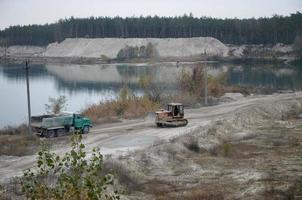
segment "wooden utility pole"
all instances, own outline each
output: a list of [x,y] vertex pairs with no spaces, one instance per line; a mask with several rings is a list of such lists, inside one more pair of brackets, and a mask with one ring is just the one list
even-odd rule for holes
[[[204,86],[205,84],[204,93],[204,103],[206,107],[208,104],[207,99],[207,94],[208,96],[207,92],[208,93],[207,89],[208,91],[207,82],[208,82],[207,75],[207,60],[205,61],[204,70]],[[206,55],[206,49],[205,51],[205,57]]]
[[206,107],[208,105],[207,98],[208,93],[207,95],[208,92],[207,89],[208,91],[207,83],[208,79],[207,81],[207,64],[205,61],[204,74],[204,83],[205,81],[204,86],[205,84],[204,93],[205,91],[204,96],[205,100],[204,98],[204,101]]
[[29,69],[30,67],[29,60],[26,60],[25,62],[26,68],[25,66],[26,74],[26,79],[27,91],[27,95],[28,111],[28,134],[31,135],[32,135],[31,122],[31,114],[30,99],[30,95],[29,80]]

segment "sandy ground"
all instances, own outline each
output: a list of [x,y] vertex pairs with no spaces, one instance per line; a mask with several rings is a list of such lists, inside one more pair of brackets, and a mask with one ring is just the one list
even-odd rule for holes
[[[198,109],[194,109],[186,110],[186,116],[189,120],[189,124],[185,127],[175,128],[157,128],[154,124],[152,116],[148,116],[142,120],[133,120],[124,122],[93,127],[88,135],[84,135],[83,141],[89,153],[93,147],[100,147],[102,153],[114,157],[128,154],[138,149],[143,149],[151,146],[157,143],[168,141],[176,137],[187,134],[197,129],[208,126],[212,123],[223,120],[227,120],[235,117],[240,112],[248,108],[266,105],[280,105],[275,109],[282,111],[282,109],[289,109],[292,105],[287,103],[283,106],[282,102],[290,102],[294,100],[301,100],[302,96],[302,92],[296,92],[298,93],[284,94],[277,94],[266,96],[249,97],[233,102],[210,107],[206,107]],[[21,175],[26,168],[34,166],[36,157],[36,155],[18,157],[14,156],[0,156],[0,182],[3,183],[8,181],[12,177]],[[53,150],[58,153],[63,153],[68,150],[67,146],[68,137],[50,139],[54,142]],[[236,124],[239,126],[244,126],[241,124]]]

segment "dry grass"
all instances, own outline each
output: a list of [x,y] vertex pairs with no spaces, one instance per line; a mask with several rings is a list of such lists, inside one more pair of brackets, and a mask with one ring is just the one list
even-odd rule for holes
[[194,152],[199,153],[201,150],[200,146],[199,146],[197,138],[190,137],[188,141],[184,143],[184,146],[189,150]]
[[298,119],[299,119],[299,115],[302,115],[302,107],[297,105],[294,105],[290,111],[291,112],[285,113],[287,114],[282,115],[282,120],[287,120],[292,121]]
[[85,110],[84,110],[83,114],[88,117],[95,123],[115,122],[119,120],[118,119],[122,118],[129,119],[140,118],[144,116],[149,112],[157,110],[159,108],[159,104],[152,101],[145,97],[132,97],[128,99],[120,99],[108,102],[97,104],[91,106]]
[[176,199],[189,200],[221,200],[225,199],[223,193],[218,191],[213,190],[215,189],[209,190],[208,190],[205,188],[196,188],[192,190],[187,192],[187,193],[182,196]]
[[[181,94],[176,96],[174,98],[188,106],[194,106],[196,103],[201,102],[204,97],[205,91],[205,79],[204,68],[199,66],[195,66],[192,73],[184,70],[180,72],[179,77],[179,83],[181,91]],[[241,93],[245,95],[249,95],[249,88],[237,86],[231,86],[227,84],[227,78],[226,74],[222,74],[222,75],[215,77],[208,75],[207,78],[207,91],[208,97],[218,98],[222,96],[226,93]]]
[[40,141],[38,137],[34,135],[32,136],[28,136],[27,131],[26,125],[22,125],[18,127],[7,127],[1,130],[0,131],[0,155],[20,156],[29,155],[35,153],[40,145]]
[[123,163],[112,160],[109,159],[109,160],[104,161],[103,170],[102,168],[102,173],[107,174],[109,173],[114,174],[115,178],[117,178],[118,182],[123,186],[123,189],[122,193],[129,193],[132,191],[141,189],[141,186],[137,177],[135,176],[131,170],[132,169],[128,169]]
[[169,199],[180,200],[223,200],[227,194],[220,191],[222,188],[217,185],[216,186],[210,185],[200,184],[199,186],[192,188],[188,188],[181,186],[180,188],[180,185],[167,182],[157,179],[153,179],[143,185],[143,191],[148,194],[154,195],[155,199],[158,200],[165,200]]
[[[164,95],[165,88],[157,85],[151,77],[144,77],[140,80],[140,84],[146,95],[143,97],[135,97],[127,87],[122,88],[119,95],[119,99],[92,105],[83,111],[83,114],[91,119],[95,123],[99,124],[103,123],[118,122],[121,118],[128,119],[140,118],[145,116],[149,112],[157,110],[160,106],[160,104],[164,104],[172,101],[175,102],[181,102],[187,107],[192,107],[199,106],[204,95],[204,75],[203,68],[199,67],[195,67],[192,74],[186,71],[181,71],[179,78],[180,92],[178,95],[168,96]],[[219,97],[228,92],[240,92],[247,95],[248,91],[244,88],[233,86],[226,86],[226,76],[224,75],[219,77],[214,78],[210,76],[208,78],[208,95],[214,97]]]
[[20,182],[21,180],[21,178],[17,177],[15,177],[11,179],[10,178],[9,182],[2,185],[0,185],[0,199],[7,200],[14,200],[19,199],[17,200],[22,200],[26,199],[24,195],[23,194]]
[[21,124],[21,125],[17,127],[9,126],[6,127],[0,130],[0,135],[17,135],[24,134],[24,136],[27,132],[27,126],[25,124]]
[[201,100],[198,96],[191,94],[182,91],[182,94],[178,95],[176,95],[167,100],[168,103],[168,101],[171,102],[179,102],[183,103],[185,107],[188,107],[193,108],[197,106],[198,108],[198,103],[202,101]]

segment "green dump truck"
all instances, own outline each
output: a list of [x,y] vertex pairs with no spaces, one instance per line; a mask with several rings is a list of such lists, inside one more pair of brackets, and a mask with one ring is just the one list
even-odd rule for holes
[[34,116],[31,118],[33,130],[39,134],[40,136],[48,138],[55,137],[68,134],[68,133],[73,132],[79,132],[85,134],[89,132],[90,127],[92,127],[92,124],[90,119],[82,116],[83,115],[72,113],[62,113],[64,114],[54,115],[48,115]]

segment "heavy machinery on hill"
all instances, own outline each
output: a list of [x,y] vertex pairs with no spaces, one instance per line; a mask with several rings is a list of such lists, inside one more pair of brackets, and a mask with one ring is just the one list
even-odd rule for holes
[[155,122],[158,127],[176,127],[185,126],[188,124],[188,120],[184,118],[184,105],[180,103],[168,103],[167,106],[167,110],[162,109],[156,112],[156,117]]

